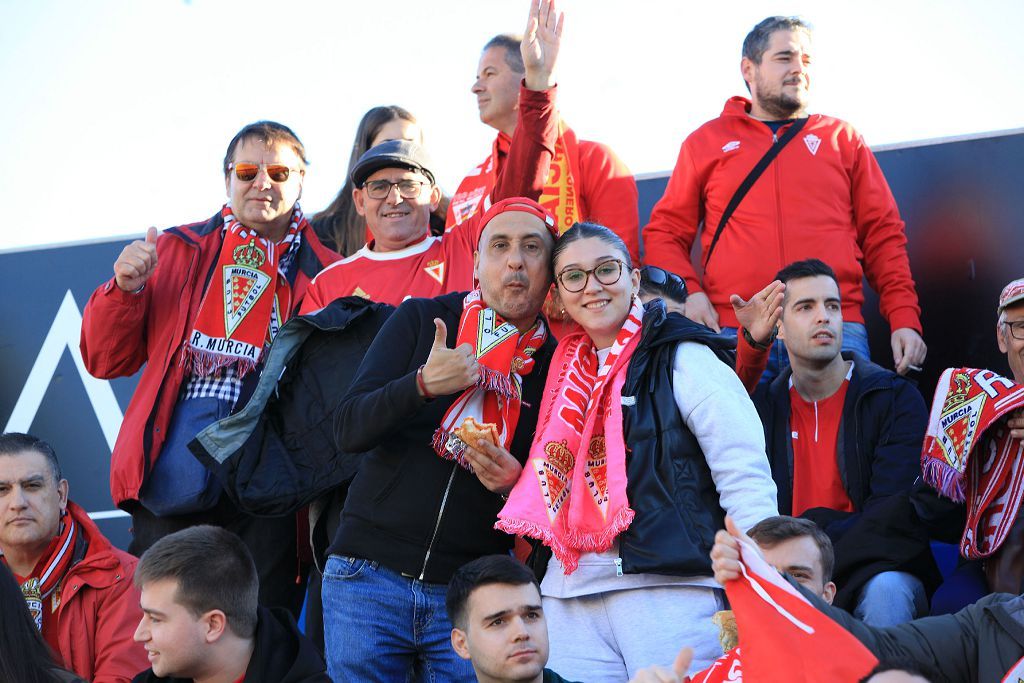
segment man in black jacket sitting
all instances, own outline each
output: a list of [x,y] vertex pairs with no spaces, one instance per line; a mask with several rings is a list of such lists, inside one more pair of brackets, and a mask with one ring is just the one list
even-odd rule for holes
[[[405,301],[385,323],[368,351],[335,418],[340,446],[345,452],[366,452],[350,488],[324,573],[323,602],[329,671],[335,680],[384,681],[405,680],[411,671],[445,681],[473,681],[473,668],[452,651],[444,601],[448,581],[458,567],[482,555],[508,553],[513,539],[492,529],[504,497],[517,480],[528,453],[546,374],[555,343],[539,314],[551,283],[550,256],[554,240],[554,221],[538,203],[520,198],[500,201],[486,213],[475,263],[476,291]],[[470,416],[479,423],[494,425],[493,442],[467,436],[459,431]]]
[[[839,285],[832,269],[820,260],[810,259],[789,264],[775,276],[785,287],[778,333],[788,348],[791,366],[765,389],[759,389],[753,397],[764,426],[767,451],[778,492],[779,513],[809,518],[823,528],[836,546],[836,583],[841,587],[835,602],[874,627],[905,622],[927,611],[927,598],[922,578],[932,582],[935,569],[926,536],[911,507],[909,493],[920,472],[920,454],[928,415],[922,396],[911,382],[855,353],[842,352],[843,324]],[[763,339],[764,320],[771,316],[768,306],[759,325],[752,321],[738,346],[739,366],[763,365],[770,338]]]

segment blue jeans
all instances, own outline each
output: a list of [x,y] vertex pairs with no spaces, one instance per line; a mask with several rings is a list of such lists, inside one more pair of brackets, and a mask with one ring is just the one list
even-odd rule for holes
[[[864,324],[853,322],[844,322],[842,326],[843,336],[842,350],[854,352],[870,360],[870,352],[867,331]],[[763,386],[768,384],[789,366],[789,358],[783,340],[776,340],[773,344],[769,353],[768,363],[758,385]],[[738,336],[738,327],[722,327],[722,334],[734,337]]]
[[331,554],[324,569],[322,591],[323,613],[328,671],[332,680],[389,683],[416,680],[427,682],[475,682],[476,677],[469,661],[461,659],[453,650],[450,639],[452,627],[445,610],[446,585],[422,582],[405,576],[367,560]]
[[909,573],[896,571],[886,571],[873,576],[861,589],[853,614],[867,625],[877,628],[892,626],[908,622],[920,616],[925,616],[929,610],[925,590],[921,581]]

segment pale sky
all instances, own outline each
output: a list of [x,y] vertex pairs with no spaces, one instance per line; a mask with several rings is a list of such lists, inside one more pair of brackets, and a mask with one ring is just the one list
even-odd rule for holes
[[[342,184],[356,125],[368,107],[394,103],[413,111],[423,125],[442,186],[450,193],[467,170],[487,155],[494,132],[479,122],[470,89],[481,47],[495,33],[523,30],[528,7],[526,0],[393,0],[389,2],[273,2],[262,0],[0,0],[0,152],[0,202],[14,212],[0,236],[0,249],[137,234],[150,225],[162,227],[208,219],[225,200],[221,162],[228,140],[245,123],[269,117],[291,126],[305,143],[311,162],[301,203],[309,215],[327,205]],[[708,2],[673,0],[564,0],[566,26],[558,74],[560,111],[581,136],[605,142],[638,174],[670,171],[684,136],[719,112],[728,96],[745,93],[739,73],[739,48],[747,31],[768,14],[798,14],[815,26],[812,109],[851,121],[872,145],[1024,127],[1024,38],[1024,3],[1019,0],[810,2],[801,0]]]

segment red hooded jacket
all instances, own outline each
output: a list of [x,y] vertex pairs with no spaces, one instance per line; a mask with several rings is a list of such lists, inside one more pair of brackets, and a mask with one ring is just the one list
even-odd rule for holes
[[859,133],[847,122],[818,114],[811,115],[803,129],[780,153],[747,193],[722,232],[706,273],[699,279],[690,259],[690,251],[702,221],[701,252],[706,255],[721,216],[738,186],[773,143],[773,132],[764,123],[749,116],[750,100],[736,96],[727,101],[721,116],[701,126],[685,140],[665,192],[644,229],[645,261],[684,276],[690,292],[705,292],[718,313],[721,325],[738,326],[728,297],[735,293],[747,299],[768,284],[782,267],[794,261],[817,257],[832,266],[840,284],[843,321],[862,322],[863,278],[879,293],[881,313],[893,329],[907,327],[921,332],[919,302],[909,267],[903,221],[878,163]]
[[71,566],[61,585],[61,598],[57,616],[59,655],[63,665],[93,683],[127,683],[139,672],[149,667],[146,651],[141,644],[134,641],[133,636],[142,616],[139,591],[132,582],[138,559],[112,546],[81,507],[69,501],[67,508],[88,544],[84,557]]
[[[209,221],[167,229],[157,240],[158,265],[142,291],[136,294],[122,291],[111,278],[94,292],[84,310],[80,346],[85,366],[92,376],[105,379],[132,375],[145,365],[138,385],[126,411],[111,458],[111,496],[118,506],[138,498],[139,491],[163,445],[185,372],[180,363],[181,347],[197,316],[209,275],[220,253],[223,219],[219,210]],[[309,282],[325,265],[340,259],[339,255],[323,246],[311,229],[303,229],[292,288],[295,313],[299,309]]]

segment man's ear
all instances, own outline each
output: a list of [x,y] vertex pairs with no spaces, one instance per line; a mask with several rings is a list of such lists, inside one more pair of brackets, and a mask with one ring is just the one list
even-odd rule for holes
[[1005,329],[1001,323],[997,322],[996,327],[997,344],[1000,352],[1005,354],[1008,353],[1009,348],[1004,337],[1004,331]]
[[69,489],[69,482],[65,479],[61,479],[57,484],[57,489],[59,497],[59,505],[62,515],[66,510],[68,501]]
[[457,628],[453,628],[451,635],[451,640],[453,649],[462,659],[469,660],[471,659],[467,644],[467,637],[465,632]]
[[480,253],[479,248],[473,253],[473,272],[474,282],[479,282],[479,263]]
[[834,582],[830,581],[825,584],[823,589],[822,596],[823,600],[827,603],[831,605],[835,596],[837,588]]
[[227,620],[224,611],[214,609],[204,614],[201,618],[205,627],[204,637],[206,642],[211,644],[223,637],[227,629]]
[[442,196],[442,192],[439,186],[433,184],[431,188],[430,204],[430,208],[432,213],[439,207]]
[[751,90],[751,84],[755,78],[755,73],[757,66],[753,61],[746,57],[742,57],[740,66],[741,68],[741,75],[746,84],[749,93]]
[[353,188],[353,204],[358,215],[362,216],[366,216],[365,203],[365,198],[361,188]]

